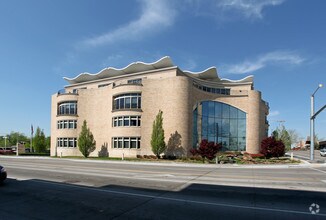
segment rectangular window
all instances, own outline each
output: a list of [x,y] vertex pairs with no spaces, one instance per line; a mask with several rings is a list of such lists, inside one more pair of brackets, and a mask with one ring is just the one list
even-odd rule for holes
[[125,116],[124,119],[124,126],[130,126],[130,117],[129,116]]
[[120,98],[119,105],[120,105],[120,109],[124,109],[125,108],[124,105],[124,101],[125,99],[124,98]]
[[117,117],[113,117],[112,120],[112,126],[114,127],[118,127],[122,126],[127,127],[131,126],[138,127],[141,125],[141,116],[121,116]]
[[132,97],[131,102],[131,108],[137,108],[137,97]]
[[131,102],[131,98],[130,97],[126,97],[125,100],[125,108],[130,108]]
[[141,84],[142,83],[142,79],[131,79],[133,80],[128,80],[127,83],[130,84]]
[[68,128],[68,121],[66,120],[64,120],[64,127],[65,129]]
[[68,145],[68,147],[74,147],[74,138],[69,138]]
[[140,137],[113,137],[112,140],[112,148],[135,149],[139,149],[140,147]]
[[130,126],[137,126],[137,116],[131,116],[130,119]]
[[118,139],[118,148],[122,148],[123,144],[123,139],[124,138],[120,137]]
[[68,138],[64,138],[63,141],[63,147],[68,147]]
[[69,129],[74,129],[74,121],[73,120],[69,120]]
[[123,126],[123,117],[118,117],[118,126]]
[[137,138],[135,137],[131,137],[130,140],[130,148],[137,148]]
[[117,142],[117,138],[112,138],[113,145],[112,143],[113,147],[113,148],[117,148],[118,146]]
[[123,148],[130,148],[129,144],[130,142],[129,138],[124,137],[126,138],[124,138],[124,143]]

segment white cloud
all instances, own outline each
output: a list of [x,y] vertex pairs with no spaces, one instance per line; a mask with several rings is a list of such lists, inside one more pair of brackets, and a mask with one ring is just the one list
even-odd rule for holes
[[102,45],[115,43],[118,41],[131,40],[135,40],[143,38],[144,36],[152,34],[154,32],[159,31],[170,26],[174,23],[176,12],[169,4],[168,0],[141,0],[142,8],[142,12],[139,18],[121,27],[107,33],[87,39],[81,43],[84,46],[93,46],[93,47]]
[[270,117],[274,117],[280,115],[280,112],[276,110],[272,111],[270,111],[268,116]]
[[239,74],[243,74],[256,71],[265,67],[268,65],[288,64],[297,65],[301,64],[305,59],[303,58],[299,55],[294,52],[290,51],[274,51],[263,55],[259,57],[255,60],[249,61],[245,61],[241,63],[232,65],[227,65],[226,68],[226,72],[230,73]]
[[239,12],[248,18],[261,18],[263,17],[262,12],[264,8],[270,6],[274,6],[282,4],[285,0],[219,0],[216,5],[226,11],[230,10],[234,10]]

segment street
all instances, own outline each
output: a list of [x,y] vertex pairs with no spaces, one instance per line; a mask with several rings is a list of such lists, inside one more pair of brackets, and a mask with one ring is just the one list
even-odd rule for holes
[[[294,157],[305,160],[310,160],[310,151],[309,149],[307,150],[301,150],[288,152],[288,155],[292,154],[290,153],[292,152],[294,156]],[[314,153],[314,161],[317,162],[322,163],[326,163],[326,157],[322,157],[319,152],[320,152],[319,150],[315,150]]]
[[286,166],[262,166],[206,165],[150,163],[111,161],[97,161],[42,158],[0,157],[0,164],[6,167],[8,174],[8,179],[0,188],[0,219],[57,219],[61,218],[74,219],[216,219],[242,218],[247,219],[326,219],[326,169],[325,165],[307,166],[290,165]]

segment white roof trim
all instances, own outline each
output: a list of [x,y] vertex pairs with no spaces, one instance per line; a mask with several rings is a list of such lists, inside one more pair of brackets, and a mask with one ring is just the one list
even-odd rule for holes
[[[87,72],[79,74],[79,75],[73,78],[64,77],[65,80],[71,84],[75,84],[104,79],[131,74],[133,73],[150,71],[155,70],[161,69],[169,67],[174,67],[174,64],[169,56],[166,56],[152,63],[136,62],[132,63],[123,68],[119,69],[113,67],[109,67],[104,69],[97,73],[93,74]],[[184,71],[181,70],[185,75],[190,77],[196,79],[212,82],[226,83],[237,84],[247,83],[252,84],[253,82],[253,76],[251,75],[239,80],[232,80],[223,78],[221,79],[219,78],[216,67],[214,66],[200,72]]]

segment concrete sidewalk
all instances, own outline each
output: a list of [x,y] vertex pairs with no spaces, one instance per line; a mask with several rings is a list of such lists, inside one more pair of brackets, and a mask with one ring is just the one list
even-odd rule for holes
[[0,155],[0,165],[1,163],[1,158],[14,158],[22,160],[27,160],[31,159],[35,160],[39,159],[58,160],[72,161],[76,162],[85,163],[96,163],[119,164],[131,164],[149,166],[155,166],[178,167],[194,167],[198,168],[202,167],[209,168],[255,168],[259,169],[264,168],[268,169],[273,168],[271,169],[286,168],[305,168],[314,167],[312,168],[321,167],[326,167],[326,163],[311,163],[308,161],[300,159],[301,163],[297,164],[211,164],[187,163],[168,161],[161,162],[151,161],[135,161],[119,160],[121,161],[115,160],[104,160],[82,159],[60,158],[45,157],[31,156],[6,156]]

